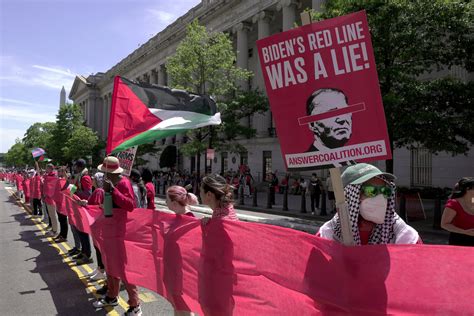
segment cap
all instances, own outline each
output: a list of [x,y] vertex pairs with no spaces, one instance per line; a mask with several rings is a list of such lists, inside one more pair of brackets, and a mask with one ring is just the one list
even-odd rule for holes
[[389,173],[385,173],[381,171],[376,167],[372,165],[364,163],[360,163],[349,167],[345,170],[341,176],[342,178],[342,182],[344,187],[350,184],[360,184],[366,182],[372,178],[380,175],[385,177],[389,180],[392,181],[396,179],[394,175]]

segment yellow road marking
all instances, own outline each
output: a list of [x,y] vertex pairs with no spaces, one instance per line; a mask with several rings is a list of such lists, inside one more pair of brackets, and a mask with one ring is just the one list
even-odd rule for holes
[[[47,237],[47,239],[52,246],[58,250],[65,263],[75,272],[79,279],[84,285],[87,291],[96,297],[97,299],[101,297],[96,292],[97,288],[93,284],[89,284],[86,280],[87,276],[83,274],[77,266],[74,266],[72,261],[61,248],[55,243],[51,237]],[[37,228],[45,235],[47,233],[45,229],[48,226],[42,222],[39,218],[30,218],[34,223]],[[107,312],[107,315],[116,316],[120,315],[113,307],[109,306],[104,308]],[[124,310],[128,310],[128,305],[121,296],[118,296],[118,303]],[[89,273],[93,271],[89,265],[81,265]],[[61,242],[62,246],[68,250],[72,248],[65,242]],[[25,212],[32,214],[26,209],[25,205],[21,205],[24,203],[20,203],[20,206]],[[9,190],[6,190],[11,194],[17,197],[14,193]]]
[[156,296],[149,292],[139,293],[139,297],[141,300],[142,301],[146,303],[157,301],[157,300]]

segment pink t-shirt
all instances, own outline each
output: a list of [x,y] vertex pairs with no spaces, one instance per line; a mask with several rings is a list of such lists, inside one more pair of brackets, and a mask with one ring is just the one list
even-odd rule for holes
[[474,227],[474,215],[470,214],[465,211],[460,203],[455,199],[451,199],[449,200],[448,200],[445,207],[452,209],[456,212],[456,215],[452,221],[452,224],[457,227],[461,229],[473,229]]

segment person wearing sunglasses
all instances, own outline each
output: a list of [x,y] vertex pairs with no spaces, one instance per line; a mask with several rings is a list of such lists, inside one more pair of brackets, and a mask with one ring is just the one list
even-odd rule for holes
[[[422,243],[418,233],[415,229],[405,223],[395,212],[395,186],[394,181],[396,177],[389,173],[384,173],[374,166],[366,163],[362,163],[348,167],[341,176],[344,188],[344,192],[349,214],[352,233],[355,245],[380,244],[409,244]],[[338,213],[331,220],[322,225],[317,236],[324,238],[342,242],[341,224]]]

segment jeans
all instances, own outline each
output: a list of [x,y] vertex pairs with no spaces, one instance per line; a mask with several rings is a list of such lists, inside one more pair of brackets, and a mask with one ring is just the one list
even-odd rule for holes
[[42,206],[41,199],[38,199],[34,198],[33,201],[33,215],[42,215]]
[[60,230],[59,235],[65,239],[67,239],[68,231],[68,227],[67,216],[57,212],[59,222]]
[[320,192],[315,192],[310,194],[311,206],[312,213],[313,212],[315,212],[315,208],[318,208],[319,210],[320,198]]
[[71,233],[72,231],[75,246],[74,247],[79,250],[81,250],[81,241],[79,236],[78,231],[71,223],[69,223],[71,228]]
[[82,253],[89,258],[90,256],[91,258],[91,246],[90,241],[89,234],[77,230],[77,232],[79,236],[81,245]]

